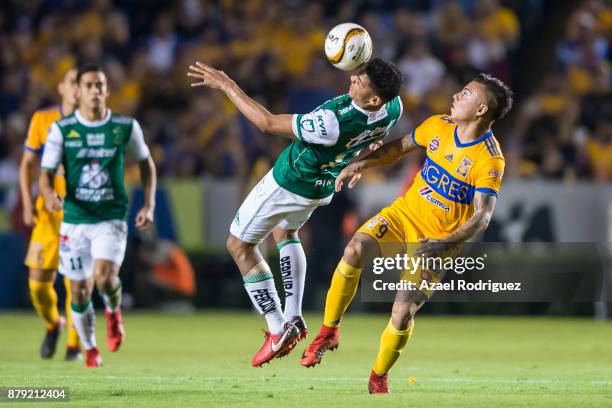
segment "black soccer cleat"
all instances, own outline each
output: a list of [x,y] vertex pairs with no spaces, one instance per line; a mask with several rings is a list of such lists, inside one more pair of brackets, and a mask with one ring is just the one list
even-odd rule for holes
[[81,351],[80,347],[67,347],[65,357],[65,361],[83,361],[83,355]]
[[51,330],[47,330],[40,350],[40,354],[43,359],[49,359],[53,357],[56,351],[57,341],[59,337],[60,332],[63,327],[65,323],[65,319],[60,316],[60,319],[55,327]]

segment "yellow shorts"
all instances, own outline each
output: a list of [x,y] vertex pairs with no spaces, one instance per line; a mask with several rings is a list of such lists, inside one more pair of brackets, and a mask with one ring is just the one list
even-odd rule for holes
[[25,265],[33,269],[57,269],[59,264],[59,230],[63,217],[63,212],[48,212],[37,200],[37,215],[31,236],[27,256],[26,254]]
[[[405,209],[406,202],[401,196],[389,206],[383,209],[363,224],[357,231],[369,235],[377,241],[381,250],[381,257],[393,257],[397,254],[406,254],[412,256],[420,244],[420,239],[426,237],[413,221]],[[425,287],[440,282],[444,276],[444,271],[420,267],[416,270],[409,271],[405,270],[400,272],[400,279],[414,283],[416,288],[428,298],[434,293]],[[445,254],[442,256],[452,256],[455,254]],[[427,281],[427,286],[422,282]]]

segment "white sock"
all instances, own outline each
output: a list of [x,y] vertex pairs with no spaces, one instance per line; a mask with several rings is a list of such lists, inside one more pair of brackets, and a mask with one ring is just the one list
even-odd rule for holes
[[280,268],[281,276],[285,292],[285,303],[284,316],[286,320],[290,321],[293,317],[302,315],[302,301],[303,297],[307,263],[305,254],[303,248],[299,239],[289,239],[276,245],[279,250],[280,260]]
[[79,305],[71,304],[72,313],[74,325],[76,329],[80,339],[87,351],[97,347],[95,336],[95,313],[91,299],[86,305]]
[[285,320],[281,311],[281,304],[275,286],[273,276],[268,265],[263,261],[243,276],[244,286],[256,310],[265,317],[271,334],[277,335],[283,332],[284,328]]

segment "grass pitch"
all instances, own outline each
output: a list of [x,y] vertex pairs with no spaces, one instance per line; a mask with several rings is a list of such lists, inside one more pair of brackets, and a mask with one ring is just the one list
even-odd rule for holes
[[[0,387],[70,387],[70,401],[65,405],[89,407],[145,406],[188,407],[238,406],[243,407],[360,406],[467,406],[471,407],[512,406],[612,406],[612,324],[581,319],[433,317],[418,317],[413,337],[391,374],[392,395],[386,396],[367,395],[367,378],[377,350],[379,336],[388,319],[386,315],[364,315],[348,314],[343,325],[339,350],[326,354],[322,365],[309,369],[299,366],[299,358],[306,343],[301,343],[292,355],[259,369],[250,367],[250,358],[264,341],[258,329],[263,326],[263,319],[253,314],[206,312],[193,315],[143,314],[128,311],[125,316],[127,340],[118,353],[109,353],[105,345],[104,316],[98,315],[98,341],[104,360],[104,367],[96,370],[86,369],[79,363],[63,362],[65,335],[61,338],[55,360],[43,361],[37,355],[44,328],[34,313],[0,314]],[[318,328],[321,314],[307,316],[311,329],[310,341]],[[0,403],[0,405],[24,407],[24,403]],[[37,402],[30,405],[41,407],[49,404]],[[416,376],[416,382],[408,383],[409,376]]]

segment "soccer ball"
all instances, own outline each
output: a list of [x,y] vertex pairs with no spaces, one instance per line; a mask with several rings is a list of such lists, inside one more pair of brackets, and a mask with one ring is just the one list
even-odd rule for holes
[[371,38],[368,32],[362,27],[353,23],[344,23],[338,25],[331,29],[326,38],[325,45],[325,51],[328,61],[337,68],[346,71],[350,71],[358,68],[369,61],[371,57],[373,47]]

